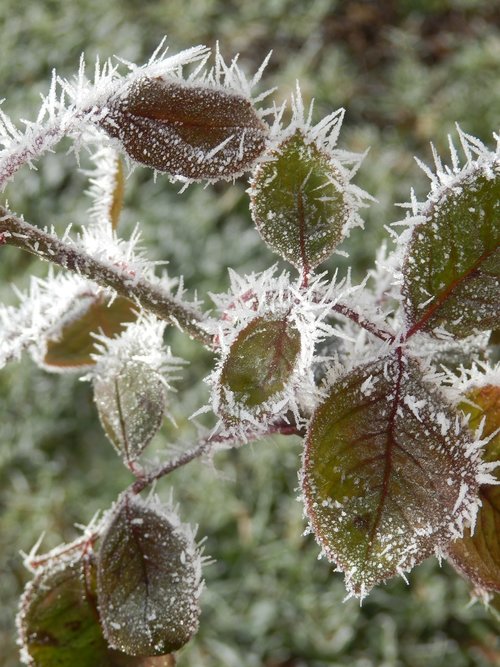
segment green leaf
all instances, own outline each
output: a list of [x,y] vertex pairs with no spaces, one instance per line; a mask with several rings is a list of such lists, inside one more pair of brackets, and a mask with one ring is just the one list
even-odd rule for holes
[[112,647],[131,655],[159,655],[172,652],[182,647],[197,630],[199,613],[198,600],[200,585],[200,561],[191,536],[158,508],[147,504],[136,496],[125,495],[119,503],[104,534],[98,556],[98,593],[99,607],[105,636]]
[[[292,376],[301,348],[301,341],[299,332],[288,320],[287,316],[274,319],[258,317],[251,321],[239,334],[233,343],[223,364],[220,379],[223,398],[230,391],[236,403],[249,408],[255,408],[282,392]],[[228,403],[227,399],[223,402]]]
[[416,362],[397,353],[351,371],[332,386],[327,397],[314,414],[308,431],[302,469],[302,484],[307,514],[317,540],[326,554],[346,575],[346,584],[353,593],[362,597],[377,583],[409,569],[434,552],[435,547],[445,544],[475,508],[477,463],[465,453],[470,441],[466,427],[460,433],[458,414],[445,403],[434,387],[424,381]]
[[228,91],[200,85],[191,85],[158,77],[141,79],[132,84],[128,92],[109,104],[109,114],[100,122],[104,129],[113,137],[118,139],[126,153],[136,161],[160,171],[194,180],[232,178],[247,170],[264,150],[268,129],[257,114],[250,101],[241,95]]
[[476,332],[500,327],[500,164],[497,159],[493,164],[476,168],[461,176],[428,201],[422,213],[425,219],[414,228],[403,265],[404,284],[403,288],[404,300],[411,331],[432,331],[437,327],[443,327],[457,337],[462,338]]
[[351,212],[345,196],[345,189],[341,185],[344,179],[330,157],[313,142],[308,142],[302,131],[298,130],[269,154],[270,159],[259,164],[252,179],[250,192],[252,216],[261,236],[272,249],[297,268],[308,271],[330,256],[343,237]]
[[115,448],[127,463],[134,461],[149,443],[161,426],[166,405],[166,390],[160,375],[143,362],[132,360],[125,362],[111,373],[95,377],[93,383],[95,400],[100,420],[107,436]]
[[132,302],[122,297],[115,298],[111,304],[101,297],[92,294],[88,296],[82,296],[66,315],[62,324],[55,333],[49,333],[43,360],[44,366],[53,371],[58,371],[93,366],[95,362],[90,355],[96,352],[94,334],[103,334],[108,337],[117,336],[123,329],[123,324],[137,319]]
[[[490,485],[482,485],[479,490],[481,505],[477,518],[474,534],[467,527],[463,538],[450,543],[447,549],[448,557],[459,572],[467,578],[478,588],[484,591],[500,591],[500,486]],[[500,386],[486,385],[467,392],[467,398],[474,403],[475,407],[466,402],[461,405],[462,409],[471,416],[470,423],[471,428],[476,429],[485,418],[482,434],[486,438],[500,429]],[[488,442],[483,453],[483,459],[487,462],[500,462],[500,433]],[[500,483],[500,473],[497,468],[496,477]]]
[[174,667],[175,661],[171,654],[153,658],[129,656],[109,648],[103,635],[100,623],[95,588],[95,567],[91,558],[84,557],[68,561],[61,561],[39,573],[28,585],[22,598],[18,621],[23,657],[26,662],[34,667]]
[[94,667],[98,666],[107,667],[111,665],[107,657],[107,644],[102,634],[97,611],[96,600],[91,591],[84,561],[80,560],[72,563],[64,563],[41,573],[28,586],[22,599],[19,620],[23,650],[29,657],[29,664],[39,667]]

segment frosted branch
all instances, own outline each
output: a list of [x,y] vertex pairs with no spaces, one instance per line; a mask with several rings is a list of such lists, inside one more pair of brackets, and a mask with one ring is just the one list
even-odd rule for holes
[[193,307],[180,301],[159,285],[128,272],[119,266],[110,265],[93,257],[73,243],[59,239],[54,235],[33,226],[0,206],[0,245],[7,244],[20,248],[42,259],[53,263],[91,280],[103,287],[110,287],[118,294],[132,301],[163,320],[172,323],[208,347],[212,347],[212,338],[202,327],[203,314]]
[[346,317],[378,338],[384,341],[391,342],[395,340],[394,336],[389,332],[381,329],[374,323],[369,320],[365,317],[346,305],[338,302],[331,307],[335,312]]

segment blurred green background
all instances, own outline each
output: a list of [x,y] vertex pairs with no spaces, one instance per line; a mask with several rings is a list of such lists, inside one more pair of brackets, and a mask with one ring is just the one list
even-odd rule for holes
[[[287,98],[299,78],[306,102],[315,97],[316,120],[341,105],[348,109],[340,146],[349,150],[370,151],[355,181],[379,200],[365,212],[366,230],[355,230],[345,245],[358,278],[372,263],[376,248],[385,233],[383,226],[403,216],[393,203],[407,200],[410,186],[422,197],[428,183],[411,156],[430,161],[430,140],[443,152],[455,122],[487,143],[498,125],[500,105],[500,6],[490,0],[410,0],[375,2],[316,0],[107,0],[80,0],[79,4],[53,0],[2,0],[0,4],[0,98],[7,98],[2,108],[14,118],[33,118],[53,67],[66,77],[75,73],[82,50],[91,64],[97,54],[144,62],[166,33],[173,52],[199,43],[213,46],[217,40],[227,59],[239,51],[241,66],[253,73],[270,48],[274,53],[263,84],[278,87],[275,100]],[[341,576],[317,556],[318,550],[311,537],[303,538],[302,506],[296,501],[300,446],[298,439],[274,439],[216,456],[214,468],[196,462],[158,484],[157,491],[166,499],[172,484],[184,519],[199,524],[199,537],[206,535],[206,551],[215,561],[207,570],[200,632],[180,656],[179,667],[455,667],[500,665],[497,624],[479,604],[469,606],[468,586],[447,566],[428,560],[411,574],[409,587],[398,579],[376,589],[361,607],[356,601],[342,602],[345,593]],[[131,479],[103,435],[97,421],[89,385],[72,376],[51,376],[37,369],[28,358],[0,372],[0,665],[6,667],[18,666],[14,621],[17,599],[27,579],[18,550],[28,550],[44,530],[46,549],[76,536],[75,523],[87,523],[98,508],[106,508]],[[182,195],[163,177],[155,185],[151,172],[138,168],[128,180],[121,232],[125,237],[139,220],[151,258],[168,260],[170,274],[184,274],[187,286],[202,295],[227,288],[227,261],[240,272],[264,269],[277,259],[261,242],[250,221],[244,181],[210,187],[192,186]],[[7,193],[11,207],[35,224],[76,225],[86,222],[86,180],[62,147],[57,153],[44,156],[36,171],[22,170]],[[187,417],[207,398],[203,383],[211,358],[182,335],[171,333],[173,352],[191,361],[171,405],[183,444],[193,444]],[[14,302],[10,281],[24,287],[31,272],[43,275],[48,267],[11,248],[0,249],[0,298]],[[162,458],[174,432],[167,422],[156,440],[152,453]],[[336,255],[324,267],[346,269],[347,261]]]

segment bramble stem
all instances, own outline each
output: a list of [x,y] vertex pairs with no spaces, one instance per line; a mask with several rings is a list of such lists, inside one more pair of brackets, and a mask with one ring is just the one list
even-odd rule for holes
[[137,278],[134,274],[114,265],[105,263],[94,258],[77,246],[69,242],[64,242],[55,236],[32,225],[0,206],[0,234],[1,244],[8,244],[22,249],[35,255],[42,260],[48,261],[74,272],[104,287],[110,287],[120,295],[138,304],[161,319],[174,324],[194,338],[210,348],[214,347],[211,335],[204,331],[201,324],[203,319],[202,312],[179,301],[160,286],[142,278]]
[[[216,434],[203,440],[196,446],[190,449],[152,471],[137,479],[130,487],[130,491],[135,494],[139,493],[155,481],[165,476],[195,459],[201,457],[206,454],[214,447],[219,444],[226,444],[237,443],[243,439],[234,435],[218,435]],[[250,431],[244,435],[246,440],[253,440],[274,434],[289,435],[302,435],[303,433],[296,425],[282,422],[275,424],[271,424],[265,433]]]

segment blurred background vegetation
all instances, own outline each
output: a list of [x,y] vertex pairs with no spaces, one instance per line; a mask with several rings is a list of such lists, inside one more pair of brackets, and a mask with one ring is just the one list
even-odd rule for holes
[[[263,84],[278,87],[275,100],[287,98],[299,78],[305,100],[315,97],[316,120],[341,105],[348,109],[340,147],[360,151],[372,147],[355,182],[379,199],[365,214],[366,230],[355,230],[346,244],[357,278],[372,264],[376,247],[386,234],[383,226],[403,216],[393,203],[407,200],[411,185],[423,197],[428,183],[411,156],[430,161],[430,140],[443,152],[455,122],[488,143],[498,125],[500,105],[500,6],[490,0],[387,0],[383,2],[319,0],[86,0],[75,3],[59,0],[1,0],[0,97],[6,98],[2,108],[15,119],[35,117],[41,91],[46,91],[51,69],[72,77],[82,50],[91,64],[97,54],[144,62],[166,33],[173,52],[199,43],[213,46],[217,40],[227,59],[239,51],[241,66],[253,73],[270,48],[274,53]],[[156,488],[166,499],[172,482],[184,519],[197,524],[215,563],[207,568],[200,633],[180,656],[179,667],[456,667],[500,665],[498,625],[479,604],[469,606],[469,587],[447,566],[428,560],[411,574],[409,587],[398,579],[376,589],[361,607],[355,600],[342,603],[345,592],[341,577],[324,561],[317,561],[318,549],[311,537],[302,537],[304,522],[296,494],[300,441],[276,438],[216,456],[215,469],[195,462]],[[27,579],[18,550],[28,550],[44,530],[46,549],[76,536],[75,523],[87,523],[95,511],[107,507],[131,479],[105,439],[97,421],[89,385],[72,376],[47,375],[26,359],[0,372],[0,664],[4,667],[18,666],[14,621],[17,599]],[[151,257],[170,261],[169,273],[184,275],[187,286],[202,296],[227,287],[227,263],[241,272],[263,269],[276,261],[251,225],[244,181],[207,188],[192,186],[182,195],[163,177],[155,185],[151,172],[138,168],[128,180],[121,233],[127,236],[139,220]],[[11,207],[35,224],[78,225],[86,222],[86,181],[62,146],[58,153],[44,156],[35,172],[24,169],[7,192]],[[192,444],[187,417],[207,398],[202,382],[211,358],[179,333],[169,336],[174,352],[191,360],[171,406],[183,443]],[[15,301],[9,282],[25,287],[30,273],[45,274],[47,267],[8,247],[0,250],[0,298]],[[156,441],[154,452],[162,458],[174,430],[166,423]],[[346,269],[346,259],[335,255],[324,267]]]

